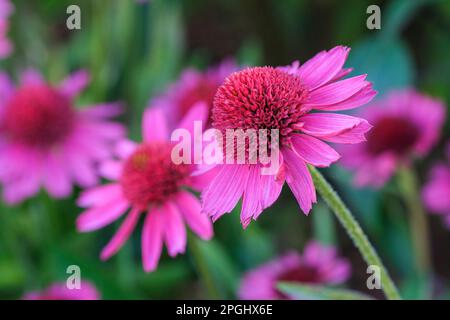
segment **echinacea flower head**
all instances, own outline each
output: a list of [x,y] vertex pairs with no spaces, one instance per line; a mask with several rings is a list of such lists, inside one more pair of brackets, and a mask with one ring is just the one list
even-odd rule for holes
[[349,262],[346,259],[338,257],[335,248],[322,245],[320,243],[312,241],[306,245],[303,256],[296,252],[291,252],[256,268],[250,271],[243,276],[238,294],[240,299],[249,300],[271,300],[284,299],[289,298],[277,289],[278,282],[286,282],[313,285],[336,285],[345,282],[350,276],[351,270]]
[[21,84],[16,88],[6,74],[0,74],[0,181],[3,187],[3,197],[6,202],[12,204],[17,203],[36,194],[42,186],[53,198],[61,198],[70,195],[74,183],[84,187],[94,186],[98,181],[97,164],[99,160],[111,157],[113,142],[125,135],[124,126],[110,120],[112,116],[119,115],[121,107],[115,103],[99,104],[77,109],[74,105],[75,96],[88,84],[89,76],[85,70],[74,73],[57,86],[46,83],[36,71],[28,71],[23,74]]
[[343,157],[342,162],[344,166],[355,171],[355,184],[359,186],[368,186],[380,187],[389,180],[399,166],[407,164],[416,157],[422,157],[426,155],[439,139],[440,133],[445,117],[445,107],[441,101],[422,94],[412,89],[404,89],[389,93],[386,98],[375,102],[365,108],[361,115],[369,121],[374,126],[367,136],[367,143],[342,148]]
[[[252,67],[234,73],[227,77],[215,95],[212,112],[212,127],[223,132],[230,130],[279,130],[279,170],[271,175],[261,173],[262,163],[250,164],[219,164],[215,166],[216,176],[202,194],[203,210],[215,219],[232,210],[242,196],[241,223],[246,226],[277,199],[286,180],[303,212],[307,215],[316,199],[315,189],[306,164],[321,167],[327,167],[339,159],[339,154],[325,142],[354,144],[365,140],[364,135],[371,127],[366,120],[352,116],[327,112],[346,110],[358,107],[370,101],[376,93],[364,75],[343,79],[351,70],[343,68],[350,48],[339,46],[327,51],[322,51],[301,65],[297,61],[286,67]],[[271,136],[267,136],[267,141],[271,141]]]
[[[213,236],[212,224],[208,217],[201,213],[200,201],[186,188],[200,191],[204,182],[202,176],[190,177],[195,166],[187,164],[174,164],[171,156],[173,145],[171,141],[166,120],[163,111],[158,108],[151,108],[145,112],[143,122],[143,142],[138,144],[128,140],[121,141],[117,147],[118,160],[107,160],[100,166],[101,173],[112,182],[106,185],[92,188],[83,192],[78,200],[79,206],[89,208],[78,217],[77,226],[79,231],[85,232],[99,229],[117,220],[122,216],[127,215],[117,232],[101,252],[101,259],[106,260],[117,252],[131,235],[141,215],[145,215],[142,234],[142,258],[144,270],[149,272],[155,270],[158,264],[164,243],[166,244],[169,256],[173,257],[185,252],[187,237],[185,223],[201,238],[207,240]],[[180,128],[192,128],[193,121],[197,119],[206,119],[207,110],[206,105],[201,103],[192,108],[178,126]]]
[[171,125],[176,125],[186,114],[193,106],[200,102],[206,103],[208,110],[208,123],[209,121],[209,111],[212,107],[214,96],[218,88],[227,76],[239,68],[232,59],[227,59],[216,66],[211,67],[203,72],[193,68],[189,68],[184,70],[177,81],[168,86],[164,93],[152,100],[150,105],[160,107],[167,112],[168,120]]
[[24,295],[23,299],[26,300],[100,300],[100,295],[94,285],[89,282],[85,281],[81,281],[79,288],[69,288],[65,282],[59,283],[55,283],[50,286],[42,291],[30,292]]
[[9,23],[8,19],[14,10],[12,3],[8,0],[0,0],[0,60],[10,55],[13,49],[12,45],[10,41],[7,37],[7,33],[9,29]]
[[442,215],[446,226],[450,229],[450,143],[448,146],[448,162],[436,164],[432,169],[429,178],[422,191],[422,196],[427,209],[434,213]]

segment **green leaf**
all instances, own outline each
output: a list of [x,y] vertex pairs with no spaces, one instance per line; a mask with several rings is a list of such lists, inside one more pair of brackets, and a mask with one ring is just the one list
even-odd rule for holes
[[280,291],[285,294],[292,298],[296,299],[311,300],[372,300],[373,298],[369,296],[359,292],[351,290],[345,289],[331,288],[320,286],[316,286],[300,284],[296,283],[280,282],[277,286]]

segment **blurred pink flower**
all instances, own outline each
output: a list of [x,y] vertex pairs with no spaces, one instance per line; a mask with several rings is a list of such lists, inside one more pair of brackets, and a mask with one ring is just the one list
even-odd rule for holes
[[367,136],[367,142],[359,145],[342,148],[343,157],[342,161],[343,165],[356,171],[354,182],[359,186],[371,185],[375,187],[380,187],[390,178],[400,164],[409,162],[416,155],[422,157],[426,155],[439,139],[440,133],[445,117],[445,108],[442,102],[419,93],[411,89],[392,91],[386,98],[375,102],[365,109],[360,115],[370,121],[374,127]]
[[8,0],[0,0],[0,59],[7,57],[11,53],[13,48],[11,43],[7,37],[7,33],[9,29],[9,23],[8,19],[14,10],[12,3]]
[[214,96],[218,88],[229,74],[237,70],[238,68],[233,59],[227,59],[218,65],[210,68],[204,72],[191,68],[184,70],[177,81],[169,86],[163,94],[153,99],[150,103],[151,106],[161,107],[167,114],[168,120],[172,126],[178,123],[190,109],[194,105],[199,102],[203,102],[207,104],[208,108],[208,124],[209,122],[209,111],[212,107]]
[[269,262],[252,270],[244,275],[238,294],[240,299],[249,300],[272,300],[289,298],[282,293],[278,291],[276,286],[278,282],[289,282],[313,285],[336,285],[344,282],[350,277],[351,269],[349,262],[345,259],[337,256],[335,248],[324,246],[317,242],[313,241],[306,245],[302,256],[296,252],[291,252],[275,260]]
[[365,140],[364,135],[371,127],[365,119],[334,113],[312,113],[311,110],[328,111],[339,111],[358,107],[370,101],[376,93],[369,82],[365,81],[366,76],[362,75],[342,80],[352,70],[343,68],[350,49],[346,47],[338,46],[328,51],[322,51],[302,65],[296,62],[286,67],[255,67],[231,74],[219,88],[215,97],[212,112],[213,127],[224,132],[228,129],[278,129],[280,144],[280,167],[275,175],[260,175],[262,164],[224,164],[215,166],[216,176],[202,194],[203,210],[215,220],[235,207],[242,195],[243,199],[241,215],[241,222],[245,228],[252,219],[257,219],[263,210],[271,205],[277,199],[286,180],[304,213],[308,214],[316,198],[315,189],[306,164],[321,167],[327,167],[340,158],[339,154],[323,141],[339,143],[358,143]]
[[98,182],[97,161],[110,157],[112,150],[112,142],[124,136],[125,130],[123,126],[110,120],[110,118],[120,113],[120,106],[115,103],[100,104],[81,109],[74,108],[74,98],[89,83],[89,74],[85,71],[80,71],[68,76],[59,86],[53,86],[46,83],[36,71],[28,71],[23,74],[20,86],[15,88],[8,76],[0,73],[0,181],[3,185],[4,200],[11,205],[37,194],[42,185],[53,198],[60,198],[70,195],[74,183],[84,187],[93,186]]
[[[188,187],[200,191],[204,182],[202,176],[190,177],[194,165],[183,164],[175,165],[171,158],[173,144],[170,140],[168,128],[163,111],[158,108],[151,108],[144,113],[143,126],[143,143],[139,145],[127,140],[120,142],[117,148],[117,156],[121,159],[105,161],[100,170],[106,178],[116,182],[84,191],[78,200],[79,206],[89,208],[80,215],[77,220],[78,230],[84,232],[96,230],[116,221],[130,209],[124,221],[112,239],[101,252],[101,259],[105,260],[115,254],[127,240],[133,231],[142,213],[146,213],[142,234],[142,257],[144,270],[149,272],[155,270],[159,261],[164,240],[171,258],[185,251],[187,238],[185,223],[201,238],[207,240],[213,236],[212,224],[208,217],[200,213],[201,209],[199,200],[184,187]],[[194,119],[206,119],[207,109],[205,104],[197,104],[187,114],[178,127],[192,130]]]
[[55,283],[50,286],[43,291],[26,293],[23,299],[26,300],[99,300],[100,296],[98,292],[94,286],[90,282],[82,281],[79,289],[69,289],[66,283]]
[[[432,212],[443,215],[446,226],[450,229],[450,164],[445,164],[441,163],[436,165],[432,168],[428,182],[424,186],[422,194],[425,205]],[[448,158],[450,163],[450,144],[448,146]]]

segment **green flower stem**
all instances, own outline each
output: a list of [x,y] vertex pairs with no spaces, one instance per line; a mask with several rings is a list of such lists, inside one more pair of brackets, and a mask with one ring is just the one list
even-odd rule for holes
[[412,170],[408,167],[404,166],[398,171],[398,180],[401,191],[410,215],[410,225],[412,242],[416,260],[417,269],[421,275],[428,277],[430,273],[431,269],[430,241],[427,217],[426,213],[422,205],[420,195],[418,189],[418,185],[417,178]]
[[211,299],[221,299],[221,294],[219,289],[215,284],[214,278],[204,257],[199,247],[198,239],[189,234],[188,237],[188,244],[191,256],[192,256],[194,264],[198,274],[203,282],[206,288]]
[[386,297],[391,300],[397,300],[401,298],[395,285],[389,275],[381,260],[357,221],[355,219],[349,210],[338,195],[317,169],[309,165],[309,167],[316,189],[334,213],[358,249],[368,265],[375,265],[379,267],[381,272],[381,285]]

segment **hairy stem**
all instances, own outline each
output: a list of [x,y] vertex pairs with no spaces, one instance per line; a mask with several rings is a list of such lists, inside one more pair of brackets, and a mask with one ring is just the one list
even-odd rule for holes
[[311,166],[309,168],[316,188],[318,192],[322,197],[334,213],[352,240],[354,244],[358,249],[366,262],[369,266],[373,265],[379,267],[381,274],[381,285],[386,297],[391,300],[401,299],[397,289],[381,260],[357,221],[338,195],[317,169]]

